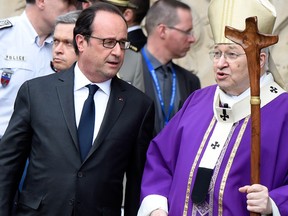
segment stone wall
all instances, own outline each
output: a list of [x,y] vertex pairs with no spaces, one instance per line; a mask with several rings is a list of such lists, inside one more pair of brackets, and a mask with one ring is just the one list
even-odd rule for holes
[[24,0],[0,0],[0,6],[1,4],[0,11],[0,19],[1,19],[9,17],[14,16],[21,14],[25,7],[26,1]]

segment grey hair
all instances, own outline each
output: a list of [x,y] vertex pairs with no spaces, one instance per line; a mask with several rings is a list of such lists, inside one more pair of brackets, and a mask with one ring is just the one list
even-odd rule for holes
[[159,24],[163,24],[169,26],[173,26],[179,23],[179,18],[177,13],[177,9],[180,8],[182,9],[191,11],[191,8],[186,4],[182,2],[175,0],[158,0],[152,5],[147,14],[146,18],[145,27],[148,34],[149,35]]
[[76,11],[72,11],[62,15],[58,16],[55,23],[55,27],[58,24],[75,24],[78,18],[80,13],[81,13],[81,10],[74,10]]

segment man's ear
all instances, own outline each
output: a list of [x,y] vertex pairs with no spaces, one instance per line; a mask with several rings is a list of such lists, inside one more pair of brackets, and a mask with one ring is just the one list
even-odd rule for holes
[[38,5],[36,6],[42,10],[45,8],[45,1],[47,0],[35,0],[35,4]]
[[78,34],[75,36],[76,43],[79,51],[79,53],[83,52],[83,51],[85,47],[84,47],[87,42],[85,39],[85,36]]
[[263,68],[267,60],[268,56],[265,52],[260,52],[260,67]]
[[132,9],[128,8],[124,11],[123,15],[125,19],[128,24],[128,25],[133,23],[133,18],[134,14]]
[[155,30],[157,31],[161,39],[165,39],[167,35],[167,29],[166,25],[162,24],[159,24],[156,28]]
[[92,4],[89,0],[89,2],[82,2],[82,8],[83,10],[91,6],[93,3]]

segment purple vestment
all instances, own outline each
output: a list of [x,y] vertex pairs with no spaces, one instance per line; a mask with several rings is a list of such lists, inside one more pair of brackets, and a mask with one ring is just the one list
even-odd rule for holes
[[[191,215],[200,215],[199,212],[195,211],[196,207],[191,200],[191,195],[196,175],[195,173],[192,175],[191,186],[187,186],[191,175],[191,169],[197,157],[197,152],[213,116],[213,102],[216,86],[211,86],[195,92],[188,98],[182,108],[155,139],[150,143],[147,155],[147,160],[142,182],[142,199],[147,196],[153,194],[162,195],[168,199],[168,208],[170,216]],[[220,157],[221,158],[216,165],[209,192],[206,199],[206,207],[210,215],[218,216],[222,215],[227,216],[236,215],[250,215],[246,208],[246,194],[239,193],[238,188],[245,185],[250,185],[250,152],[251,130],[251,119],[249,118],[247,125],[239,142],[239,145],[234,152],[233,148],[237,141],[237,137],[245,119],[242,119],[236,123],[228,144]],[[273,199],[282,215],[288,215],[288,93],[283,93],[265,106],[261,108],[261,184],[268,188],[270,197]],[[197,173],[198,166],[207,144],[207,141],[194,170]],[[183,214],[185,203],[187,208],[187,214]],[[187,189],[190,193],[187,200]],[[203,210],[201,206],[198,206],[199,211]]]

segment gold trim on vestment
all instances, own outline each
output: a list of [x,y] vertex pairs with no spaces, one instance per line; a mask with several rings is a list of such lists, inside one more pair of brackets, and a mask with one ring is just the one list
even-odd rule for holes
[[235,130],[238,126],[239,122],[235,123],[234,123],[233,127],[232,127],[229,135],[225,143],[222,151],[215,166],[209,188],[209,216],[213,216],[214,196],[214,194],[215,190],[214,190],[217,179],[218,176],[220,171],[221,165],[224,159],[228,147]]
[[[227,179],[235,157],[248,122],[251,113],[249,100],[250,98],[248,95],[236,103],[233,104],[230,108],[223,108],[219,107],[220,101],[219,93],[220,89],[216,89],[214,98],[213,107],[214,116],[211,121],[209,126],[206,131],[204,135],[194,160],[190,171],[186,190],[184,207],[182,216],[187,216],[188,212],[190,197],[192,181],[194,176],[197,165],[199,165],[200,156],[203,154],[204,148],[206,146],[207,140],[211,132],[217,121],[222,122],[224,121],[220,115],[223,111],[225,109],[229,116],[230,117],[227,121],[227,123],[231,122],[236,123],[243,120],[243,123],[238,134],[227,163],[220,184],[218,199],[218,208],[218,216],[222,216],[223,212],[223,200],[224,192],[226,185]],[[271,76],[271,82],[268,76],[266,83],[261,88],[261,108],[263,107],[283,93],[285,92],[279,85],[274,82]],[[209,206],[213,209],[210,205],[213,205],[214,200],[210,196]],[[227,145],[230,145],[228,139],[227,141]],[[218,174],[214,173],[217,179]],[[217,161],[216,165],[221,162]],[[211,180],[213,182],[213,175]],[[192,216],[193,214],[193,207],[192,209]],[[212,214],[210,211],[208,215]],[[225,154],[225,151],[222,153]],[[222,176],[218,176],[220,178]],[[214,168],[217,169],[217,167]]]
[[250,116],[250,115],[246,117],[242,125],[231,153],[226,167],[224,173],[223,177],[221,181],[219,193],[219,201],[218,212],[218,216],[222,216],[223,214],[223,198],[225,187],[230,170],[237,151],[241,141],[244,133],[246,129]]
[[207,130],[204,136],[200,146],[199,148],[196,156],[190,171],[188,181],[186,192],[185,203],[184,205],[183,216],[187,216],[188,209],[189,205],[190,195],[192,181],[194,173],[196,166],[198,163],[200,156],[207,141],[209,134],[210,134],[213,127],[215,125],[216,119],[217,118],[213,117]]

